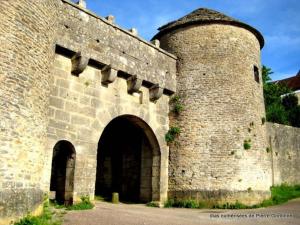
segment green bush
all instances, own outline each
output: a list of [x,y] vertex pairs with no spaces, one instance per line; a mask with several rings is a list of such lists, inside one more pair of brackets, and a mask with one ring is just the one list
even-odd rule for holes
[[175,96],[171,98],[170,102],[173,108],[172,111],[176,114],[178,115],[179,114],[184,110],[184,108],[182,104],[180,96],[176,95]]
[[293,91],[286,86],[279,84],[271,82],[270,74],[273,73],[270,68],[263,66],[262,72],[263,80],[263,84],[264,96],[266,111],[266,119],[271,122],[278,123],[286,125],[291,125],[296,127],[300,127],[300,109],[298,105],[298,97],[292,93]]
[[300,127],[300,106],[297,106],[295,107],[289,111],[290,124],[295,127]]
[[286,110],[289,110],[295,107],[297,107],[298,103],[298,97],[294,94],[289,94],[285,95],[282,99],[282,104]]
[[267,121],[278,123],[282,124],[289,125],[288,113],[283,106],[279,103],[274,103],[270,105],[269,106],[266,110],[266,113]]
[[243,145],[245,150],[249,150],[251,147],[251,140],[250,139],[248,140],[244,140],[244,144]]
[[171,127],[167,133],[166,132],[165,139],[167,143],[169,143],[173,142],[178,135],[179,135],[181,131],[179,127]]

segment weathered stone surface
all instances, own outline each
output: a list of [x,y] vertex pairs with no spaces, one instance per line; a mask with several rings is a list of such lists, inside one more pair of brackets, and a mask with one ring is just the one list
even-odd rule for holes
[[[269,196],[269,187],[272,183],[272,168],[273,172],[273,183],[278,184],[282,182],[299,183],[299,129],[267,124],[271,143],[267,142],[266,125],[261,121],[265,116],[261,82],[254,81],[254,67],[260,68],[260,48],[263,44],[263,39],[254,28],[221,16],[219,21],[201,21],[210,18],[215,12],[202,16],[199,10],[181,20],[158,35],[159,39],[151,43],[139,38],[135,30],[129,31],[116,26],[111,15],[105,20],[85,9],[85,1],[79,1],[79,5],[67,0],[29,1],[1,1],[0,8],[0,45],[0,224],[8,224],[10,220],[31,212],[39,212],[43,194],[49,192],[53,148],[60,140],[68,141],[74,146],[76,154],[74,181],[74,190],[67,193],[68,198],[78,201],[84,194],[94,199],[98,145],[100,138],[108,124],[115,118],[126,115],[134,125],[144,132],[150,143],[143,151],[141,166],[140,196],[143,201],[153,200],[163,202],[169,197],[180,198],[210,199],[221,202],[241,202],[253,204]],[[170,150],[164,139],[170,125],[180,127],[182,132]],[[169,110],[169,97],[176,91],[185,109],[177,116]],[[245,150],[243,146],[245,141],[251,142],[251,149]],[[267,147],[272,147],[273,154],[266,152]]]
[[138,78],[137,77],[136,75],[131,77],[127,80],[128,89],[128,93],[132,94],[132,93],[136,92],[140,92],[139,91],[142,85],[142,80]]
[[88,64],[89,60],[89,58],[85,56],[83,56],[82,52],[78,52],[73,56],[71,60],[72,62],[72,71],[71,69],[72,74],[77,75],[78,75],[83,72],[86,68]]
[[[44,164],[44,159],[48,153],[46,150],[46,134],[48,121],[49,99],[51,77],[49,72],[52,65],[54,53],[54,39],[57,26],[56,21],[57,6],[58,0],[52,0],[22,1],[18,0],[16,1],[1,1],[0,8],[0,15],[1,19],[0,26],[0,42],[1,46],[0,57],[0,108],[1,122],[5,126],[1,126],[0,137],[0,164],[3,169],[0,173],[0,224],[6,223],[8,218],[12,218],[23,215],[35,209],[37,205],[42,203],[42,198],[43,192],[46,192],[43,174]],[[14,182],[7,186],[8,182]]]
[[[176,145],[171,145],[169,176],[169,191],[173,192],[198,189],[212,191],[221,189],[230,191],[234,190],[242,192],[250,188],[254,191],[268,192],[271,185],[271,157],[265,150],[267,146],[266,137],[266,127],[261,122],[265,114],[263,97],[262,82],[257,83],[254,78],[254,66],[260,67],[260,45],[255,35],[246,29],[230,25],[211,24],[207,25],[192,25],[176,29],[165,34],[160,39],[162,48],[178,56],[177,93],[181,98],[185,110],[178,116],[171,117],[171,125],[181,127],[181,134]],[[245,150],[243,146],[244,141],[251,139],[251,149]],[[265,195],[257,198],[257,202],[263,199]],[[240,157],[236,157],[238,152],[242,153]]]
[[300,184],[300,162],[299,164],[300,156],[300,129],[288,126],[281,125],[279,124],[267,123],[267,129],[269,144],[269,153],[272,157],[272,177],[273,185],[279,185],[283,183],[291,184],[292,185],[296,184]]
[[171,91],[175,91],[176,85],[176,57],[146,41],[138,37],[136,32],[131,32],[121,28],[114,24],[111,19],[109,21],[94,14],[71,3],[70,1],[64,0],[64,3],[60,9],[60,30],[58,38],[58,44],[75,52],[82,51],[89,52],[90,58],[106,65],[112,65],[115,70],[121,71],[133,75],[138,74],[141,79],[155,84],[159,83],[161,87]]
[[[164,140],[164,136],[168,129],[169,97],[162,94],[163,89],[157,90],[160,93],[155,103],[149,101],[151,88],[143,87],[141,82],[143,81],[133,75],[129,80],[121,77],[115,77],[114,82],[106,86],[102,84],[104,74],[96,72],[102,70],[89,66],[85,69],[79,77],[72,76],[70,72],[72,63],[70,58],[57,54],[55,58],[54,67],[53,71],[56,71],[58,67],[65,68],[64,72],[59,74],[53,73],[53,82],[51,85],[51,96],[50,109],[54,111],[53,119],[51,119],[48,128],[48,145],[50,150],[59,140],[65,140],[69,141],[74,145],[76,152],[76,160],[74,184],[74,199],[79,199],[80,196],[85,195],[94,196],[95,186],[95,177],[98,143],[103,131],[110,121],[119,116],[126,115],[132,115],[144,121],[150,126],[159,142],[159,147],[155,151],[160,152],[161,156],[153,155],[153,167],[152,183],[157,186],[149,188],[149,180],[140,181],[142,186],[147,186],[147,188],[141,187],[141,200],[152,198],[162,202],[167,198],[168,178],[168,147]],[[58,91],[62,83],[57,82],[61,76],[64,77],[64,92]],[[143,164],[143,173],[151,173],[151,165]],[[49,157],[47,165],[49,176],[51,171],[51,157]],[[73,87],[79,87],[82,85],[86,86],[82,90],[77,88],[73,91]],[[138,95],[130,94],[131,90],[139,91]],[[141,96],[148,100],[141,102]],[[75,96],[69,95],[74,91]],[[139,126],[140,121],[135,121]],[[90,80],[87,85],[86,80]]]

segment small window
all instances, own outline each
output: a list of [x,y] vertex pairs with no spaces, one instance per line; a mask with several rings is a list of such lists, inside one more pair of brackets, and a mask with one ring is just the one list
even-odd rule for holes
[[257,83],[260,83],[259,76],[259,71],[258,67],[254,65],[254,78]]

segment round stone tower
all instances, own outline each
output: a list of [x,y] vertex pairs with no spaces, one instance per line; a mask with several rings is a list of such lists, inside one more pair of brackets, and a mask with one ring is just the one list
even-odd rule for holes
[[271,155],[267,151],[268,144],[266,136],[265,119],[265,113],[262,84],[260,50],[264,44],[264,40],[261,34],[255,29],[248,25],[215,11],[201,8],[178,20],[161,27],[159,33],[152,39],[159,39],[162,48],[178,56],[177,93],[185,109],[179,115],[171,116],[171,125],[181,127],[181,133],[176,142],[170,149],[169,180],[169,198],[191,198],[203,200],[222,202],[233,202],[238,201],[248,204],[254,204],[270,196],[269,188],[271,184]]
[[50,88],[49,84],[50,76],[49,72],[54,54],[54,44],[56,17],[58,0],[38,0],[32,1],[16,0],[14,1],[2,1],[0,5],[0,18],[1,16],[0,29],[1,33],[0,38],[1,51],[0,52],[0,113],[1,117],[0,128],[0,224],[8,224],[9,220],[37,210],[43,201],[43,194],[42,173],[44,164],[46,135],[46,129],[48,113],[48,100]]

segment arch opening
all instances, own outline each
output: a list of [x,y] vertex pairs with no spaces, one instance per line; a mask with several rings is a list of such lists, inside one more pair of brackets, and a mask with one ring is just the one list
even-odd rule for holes
[[95,195],[100,195],[109,199],[114,191],[119,193],[120,200],[124,202],[142,202],[159,201],[160,152],[158,143],[154,134],[150,127],[142,120],[134,116],[125,115],[113,119],[105,128],[99,140],[97,158],[97,166],[95,190]]
[[54,147],[53,152],[52,165],[51,176],[50,187],[50,191],[55,193],[55,200],[58,204],[73,205],[74,182],[75,164],[76,158],[76,154],[74,146],[70,142],[66,141],[59,141]]

